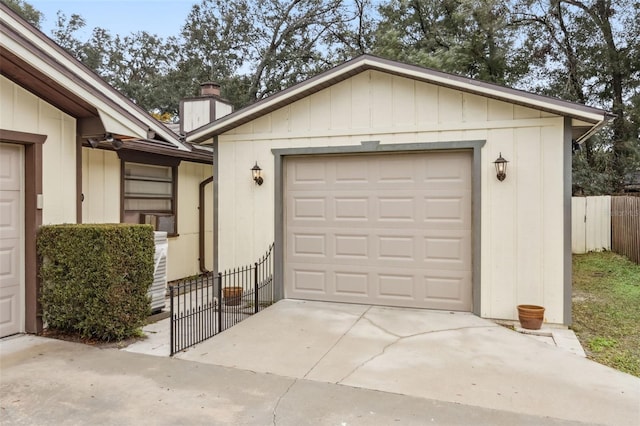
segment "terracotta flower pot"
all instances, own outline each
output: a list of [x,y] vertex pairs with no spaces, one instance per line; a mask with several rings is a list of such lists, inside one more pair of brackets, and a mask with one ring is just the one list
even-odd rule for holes
[[518,315],[521,326],[525,329],[536,330],[540,329],[544,319],[545,308],[541,306],[531,305],[517,305]]
[[221,290],[223,290],[223,297],[225,305],[230,306],[235,306],[240,304],[243,290],[242,287],[225,287]]

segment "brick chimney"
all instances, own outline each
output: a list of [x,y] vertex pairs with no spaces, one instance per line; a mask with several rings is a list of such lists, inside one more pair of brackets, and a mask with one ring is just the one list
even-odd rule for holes
[[220,84],[213,82],[200,83],[200,95],[196,97],[181,99],[179,108],[180,122],[180,133],[184,134],[210,123],[220,118],[233,112],[233,107],[229,101],[221,97]]
[[218,83],[212,82],[206,82],[200,84],[200,96],[213,96],[220,97],[220,86]]

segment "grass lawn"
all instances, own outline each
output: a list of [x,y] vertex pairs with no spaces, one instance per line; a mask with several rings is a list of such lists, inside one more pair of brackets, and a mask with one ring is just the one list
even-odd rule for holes
[[630,374],[640,377],[640,266],[631,262],[626,258],[611,252],[573,255],[573,329],[590,359]]

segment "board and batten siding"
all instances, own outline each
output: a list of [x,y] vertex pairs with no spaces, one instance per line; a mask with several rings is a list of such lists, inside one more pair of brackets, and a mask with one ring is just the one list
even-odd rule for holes
[[[169,254],[168,265],[169,281],[199,274],[199,183],[212,176],[212,166],[182,161],[178,169],[178,237],[169,239]],[[209,270],[213,270],[213,204],[212,183],[205,188],[205,267]]]
[[82,204],[82,223],[120,223],[120,204],[121,200],[120,187],[120,160],[114,151],[111,151],[82,147],[82,190],[84,197]]
[[[199,266],[199,184],[212,175],[212,166],[182,161],[178,168],[178,236],[168,238],[169,243],[167,271],[169,281],[175,280],[200,273]],[[121,162],[115,152],[88,148],[83,148],[83,191],[85,198],[83,205],[83,223],[120,223],[120,184]],[[205,209],[211,214],[206,215],[205,230],[205,265],[209,270],[213,269],[213,197],[210,191],[206,191]]]
[[43,198],[42,220],[44,225],[51,224],[76,223],[76,119],[58,109],[4,77],[0,75],[0,128],[15,131],[46,135],[46,142],[43,146],[43,168],[42,172]]
[[[361,73],[218,136],[219,210],[219,268],[223,269],[248,263],[257,258],[274,239],[274,159],[271,149],[359,145],[364,141],[377,141],[384,144],[443,142],[469,140],[487,140],[481,155],[481,317],[517,319],[516,304],[540,304],[546,307],[546,322],[563,323],[564,239],[563,139],[564,117],[373,70]],[[493,162],[500,152],[509,162],[506,181],[496,180]],[[256,187],[248,170],[257,162],[263,169],[264,184]]]

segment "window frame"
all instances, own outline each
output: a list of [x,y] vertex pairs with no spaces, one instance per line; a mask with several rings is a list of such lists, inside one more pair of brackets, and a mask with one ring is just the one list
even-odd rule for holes
[[[120,184],[121,193],[120,200],[120,223],[134,223],[132,222],[125,222],[126,213],[129,212],[143,214],[169,215],[174,217],[174,228],[173,232],[167,232],[168,237],[179,237],[178,222],[178,189],[179,165],[180,161],[173,158],[142,153],[133,153],[133,155],[121,155],[124,153],[118,153],[121,161]],[[125,210],[126,199],[142,199],[139,197],[128,197],[125,192],[127,177],[125,173],[127,163],[132,163],[144,166],[152,166],[169,167],[171,170],[171,198],[159,197],[156,199],[170,200],[171,206],[171,211],[145,210]],[[131,180],[144,181],[144,179],[133,179]],[[140,216],[138,223],[143,223]],[[154,179],[150,179],[147,181],[154,181]]]

